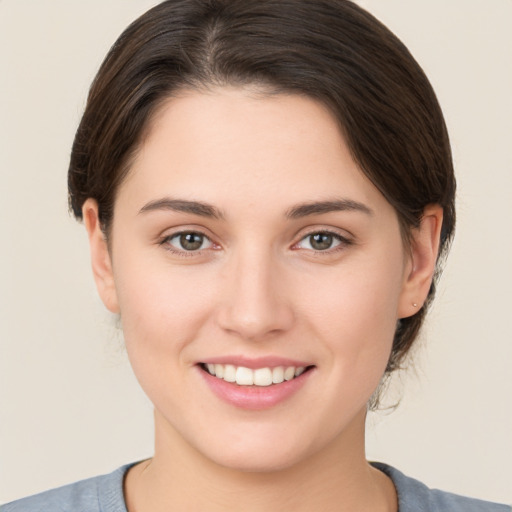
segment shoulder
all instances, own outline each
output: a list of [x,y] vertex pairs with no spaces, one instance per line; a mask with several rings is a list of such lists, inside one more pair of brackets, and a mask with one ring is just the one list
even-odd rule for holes
[[123,495],[123,483],[124,477],[131,464],[122,467],[109,474],[87,479],[47,491],[0,506],[0,512],[126,512],[126,508]]
[[380,463],[372,463],[373,466],[382,471],[391,478],[397,491],[399,502],[399,512],[512,512],[512,507],[506,505],[498,504],[462,496],[438,490],[431,489],[419,481],[412,478],[408,477],[393,467]]

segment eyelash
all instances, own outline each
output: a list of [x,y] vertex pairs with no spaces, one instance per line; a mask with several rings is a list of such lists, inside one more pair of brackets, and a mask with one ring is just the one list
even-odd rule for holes
[[159,245],[164,246],[165,249],[180,257],[193,257],[199,254],[203,253],[203,251],[209,249],[210,247],[206,249],[190,250],[184,249],[178,249],[172,246],[170,242],[174,239],[187,235],[196,235],[202,238],[202,246],[206,240],[208,242],[213,246],[216,246],[209,237],[200,231],[190,230],[185,231],[177,232],[163,238],[159,243]]
[[[191,230],[187,230],[174,233],[163,238],[158,244],[162,246],[167,250],[180,257],[193,257],[201,254],[205,251],[213,247],[220,247],[212,241],[209,237],[200,231]],[[305,250],[316,255],[328,255],[336,253],[343,250],[354,243],[352,240],[334,231],[325,230],[315,230],[306,234],[297,242],[292,247],[293,250]],[[170,241],[186,235],[196,235],[202,238],[201,247],[206,241],[212,246],[202,249],[192,250],[188,250],[184,248],[180,249],[176,248],[171,245]],[[314,249],[305,249],[298,247],[299,244],[316,235],[326,235],[332,237],[337,243],[334,247],[330,247],[324,250]],[[311,242],[308,243],[311,246]]]
[[297,247],[300,243],[307,240],[316,235],[327,235],[333,237],[334,240],[338,242],[334,247],[330,247],[324,250],[320,250],[312,248],[310,249],[302,249],[305,250],[310,251],[315,255],[331,255],[338,252],[343,250],[354,243],[352,240],[342,235],[337,232],[326,229],[322,229],[318,230],[314,230],[306,234],[296,243],[292,246],[296,250],[301,250],[301,248]]

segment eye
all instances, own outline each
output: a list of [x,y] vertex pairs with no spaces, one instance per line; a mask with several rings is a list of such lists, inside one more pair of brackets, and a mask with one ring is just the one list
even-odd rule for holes
[[173,248],[179,251],[183,251],[192,252],[210,248],[213,245],[210,239],[203,234],[198,232],[191,232],[183,232],[175,234],[166,238],[164,242]]
[[324,231],[309,234],[301,240],[295,246],[301,249],[305,249],[317,251],[327,251],[343,244],[347,244],[350,242],[338,234]]

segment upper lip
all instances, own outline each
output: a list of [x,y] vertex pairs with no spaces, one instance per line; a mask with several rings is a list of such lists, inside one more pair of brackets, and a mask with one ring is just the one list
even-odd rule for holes
[[312,366],[311,362],[304,361],[278,356],[266,356],[254,358],[250,358],[245,356],[235,355],[228,355],[224,356],[212,357],[200,361],[200,363],[207,364],[229,364],[238,367],[244,367],[252,369],[264,368],[268,367],[272,368],[281,366],[286,367],[303,367]]

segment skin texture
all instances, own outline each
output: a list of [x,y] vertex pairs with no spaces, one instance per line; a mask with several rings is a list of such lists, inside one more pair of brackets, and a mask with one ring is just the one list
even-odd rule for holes
[[[414,230],[411,247],[404,247],[395,210],[356,166],[332,116],[322,105],[308,98],[290,95],[265,95],[254,89],[222,88],[205,93],[187,92],[170,100],[159,110],[117,196],[109,246],[99,228],[96,203],[90,198],[82,208],[90,240],[93,270],[100,295],[108,309],[121,315],[127,351],[136,376],[155,407],[156,446],[154,458],[132,469],[125,484],[129,510],[163,510],[172,505],[188,510],[280,510],[294,506],[294,510],[397,510],[393,486],[381,473],[369,467],[364,456],[364,425],[367,401],[377,387],[387,363],[397,320],[415,313],[429,290],[437,252],[442,213],[438,206],[427,207],[420,229]],[[257,357],[274,356],[302,360],[313,367],[299,391],[274,407],[256,411],[241,409],[219,399],[206,384],[198,362],[229,356]],[[347,200],[367,208],[289,216],[298,205]],[[213,206],[216,217],[154,206],[163,199],[200,202]],[[180,246],[178,232],[204,233],[200,251],[186,251]],[[312,249],[310,234],[333,232],[333,246],[324,251]]]

